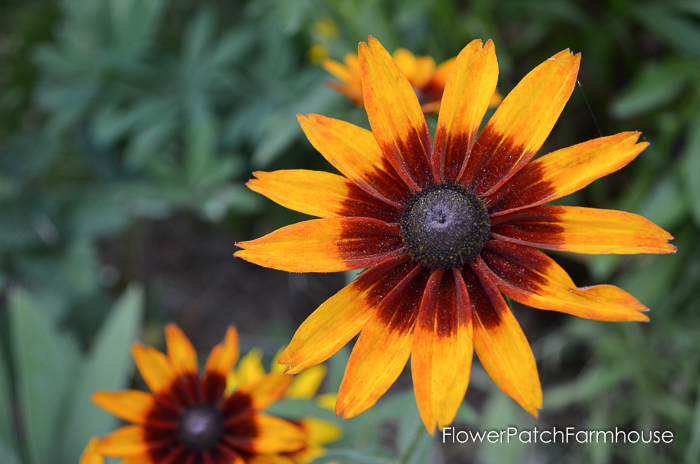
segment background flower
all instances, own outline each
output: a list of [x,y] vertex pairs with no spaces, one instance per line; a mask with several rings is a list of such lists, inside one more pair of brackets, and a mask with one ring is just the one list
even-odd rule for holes
[[334,428],[335,435],[328,432],[332,425],[308,419],[297,422],[290,422],[261,412],[283,395],[293,378],[280,373],[267,374],[239,385],[232,391],[227,391],[227,377],[238,357],[238,340],[236,331],[230,327],[223,343],[214,347],[209,356],[202,374],[198,373],[196,353],[190,342],[175,324],[166,326],[167,357],[154,349],[138,345],[133,348],[133,354],[142,376],[153,394],[132,390],[117,393],[97,392],[92,397],[97,404],[121,418],[134,424],[114,431],[97,444],[91,440],[82,460],[90,461],[96,454],[156,464],[177,462],[200,463],[244,462],[249,463],[278,462],[283,463],[306,462],[323,453],[322,444],[337,438],[340,433]]
[[[398,48],[393,53],[394,60],[399,68],[411,84],[424,112],[438,113],[446,82],[454,63],[454,58],[450,58],[437,66],[434,59],[429,56],[421,56],[417,57],[410,51],[404,48]],[[342,82],[327,81],[327,84],[345,95],[354,103],[359,106],[364,107],[360,67],[357,54],[348,53],[344,57],[342,64],[332,59],[323,60],[323,67]],[[496,91],[491,98],[489,106],[496,107],[504,98]]]

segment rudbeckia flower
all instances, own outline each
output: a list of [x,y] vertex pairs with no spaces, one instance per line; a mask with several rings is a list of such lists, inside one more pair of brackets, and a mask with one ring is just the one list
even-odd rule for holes
[[415,395],[422,419],[429,432],[451,423],[469,384],[473,350],[495,383],[530,413],[536,416],[543,400],[534,354],[502,294],[526,305],[604,321],[646,321],[645,306],[623,290],[606,284],[578,289],[562,267],[537,248],[580,253],[668,253],[674,251],[669,234],[641,216],[625,212],[547,204],[623,167],[644,150],[648,143],[637,143],[640,133],[630,132],[599,138],[550,153],[530,162],[547,137],[574,88],[581,57],[566,50],[551,57],[528,74],[501,103],[480,134],[479,128],[496,87],[498,68],[493,42],[472,41],[457,57],[446,85],[433,144],[414,89],[381,44],[371,36],[368,44],[359,44],[359,58],[364,99],[372,132],[341,121],[317,115],[299,116],[300,124],[313,146],[346,177],[323,172],[296,170],[256,173],[249,188],[291,209],[322,218],[282,228],[259,239],[239,243],[236,255],[259,265],[292,272],[332,272],[366,268],[358,278],[324,303],[302,324],[279,360],[294,374],[327,359],[359,333],[338,394],[336,413],[348,419],[370,408],[398,377],[410,356]]
[[[410,50],[399,48],[393,52],[393,60],[411,84],[424,112],[434,113],[439,110],[446,82],[454,64],[455,58],[449,59],[437,66],[434,59],[429,56],[415,56]],[[364,107],[361,72],[358,55],[349,53],[344,56],[344,64],[331,59],[324,60],[322,66],[330,73],[342,82],[328,82],[329,86],[344,94],[355,104],[360,107]],[[503,98],[496,90],[491,96],[490,107],[498,106]]]
[[231,393],[226,393],[226,377],[238,358],[238,338],[235,329],[229,327],[223,343],[215,347],[209,356],[202,374],[198,372],[196,351],[178,326],[171,324],[166,327],[167,356],[152,348],[139,345],[134,346],[133,353],[138,369],[152,393],[131,390],[119,392],[95,392],[93,399],[99,406],[133,425],[122,427],[99,441],[91,440],[80,463],[101,464],[102,456],[122,458],[124,464],[258,464],[269,463],[290,464],[306,462],[310,451],[318,450],[319,442],[316,429],[310,429],[303,423],[297,423],[262,413],[264,409],[282,397],[294,378],[280,373],[271,373],[239,387]]

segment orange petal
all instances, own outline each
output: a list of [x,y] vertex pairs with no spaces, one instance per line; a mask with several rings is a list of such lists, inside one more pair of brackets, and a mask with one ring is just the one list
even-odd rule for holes
[[308,444],[315,445],[323,445],[337,440],[342,437],[343,433],[342,429],[335,425],[327,421],[310,417],[305,417],[298,422],[306,434],[306,440]]
[[109,412],[122,419],[133,423],[140,424],[146,423],[147,416],[153,409],[156,404],[154,397],[149,393],[133,390],[127,390],[120,392],[112,392],[98,391],[92,394],[92,400],[99,406]]
[[395,50],[392,56],[397,66],[406,77],[414,88],[421,89],[428,84],[435,71],[435,62],[433,58],[429,56],[416,57],[413,53],[403,47]]
[[352,83],[356,83],[359,85],[360,81],[359,77],[359,73],[354,73],[350,70],[343,64],[331,59],[327,59],[323,61],[322,66],[325,70],[337,78],[344,82],[348,84]]
[[391,56],[375,38],[369,36],[368,45],[363,43],[359,45],[359,55],[365,107],[373,133],[383,153],[407,185],[415,191],[432,183],[430,164],[431,141],[426,122],[415,92],[409,82],[396,65]]
[[532,415],[537,416],[542,406],[542,393],[535,360],[528,342],[519,325],[502,296],[486,274],[482,273],[476,266],[472,265],[474,272],[464,268],[463,275],[468,290],[473,313],[473,340],[474,348],[485,370],[498,386]]
[[250,457],[246,464],[296,464],[299,462],[294,459],[284,455],[272,454],[257,454]]
[[226,377],[238,359],[239,353],[239,344],[237,330],[233,327],[229,325],[223,342],[214,347],[209,356],[205,366],[204,387],[205,395],[210,403],[216,403],[224,392],[226,384]]
[[301,427],[286,420],[265,414],[257,414],[254,420],[256,432],[256,436],[252,438],[251,443],[243,448],[252,452],[264,454],[291,452],[302,449],[305,445],[305,435]]
[[630,213],[611,210],[567,206],[543,205],[514,212],[492,218],[492,235],[503,240],[553,250],[592,254],[608,254],[667,253],[674,252],[676,248],[667,242],[673,238],[670,234],[643,217]]
[[250,407],[255,410],[262,410],[279,399],[283,395],[290,384],[294,380],[293,376],[280,373],[267,374],[264,378],[263,378],[251,384],[241,386],[238,390],[238,392],[249,395],[251,400]]
[[[136,457],[143,456],[147,454],[152,444],[146,439],[146,432],[144,428],[140,426],[127,426],[118,429],[102,439],[98,446],[97,451],[103,455],[120,458]],[[175,439],[173,434],[173,441]]]
[[416,263],[410,263],[407,254],[381,264],[364,272],[354,281],[321,305],[298,329],[289,345],[280,357],[280,364],[290,364],[285,373],[296,374],[309,367],[324,361],[334,354],[360,332],[382,299],[416,267]]
[[468,156],[476,139],[477,133],[496,87],[498,76],[498,67],[493,42],[489,40],[483,48],[481,40],[474,40],[461,51],[457,58],[446,86],[441,105],[432,156],[432,167],[435,178],[439,182],[448,181],[454,183],[459,178],[464,162]]
[[409,357],[411,350],[412,331],[417,317],[421,299],[427,283],[430,271],[419,265],[393,289],[382,301],[374,314],[364,327],[350,357],[339,391],[335,410],[336,414],[348,418],[354,417],[372,406],[400,375]]
[[255,172],[256,179],[252,179],[246,184],[250,189],[263,195],[287,208],[307,214],[323,218],[340,216],[349,217],[370,217],[382,220],[386,222],[399,222],[401,218],[401,213],[399,209],[384,202],[369,194],[353,183],[341,176],[325,172],[304,170],[284,170],[273,172]]
[[82,454],[80,459],[79,464],[104,464],[104,459],[102,455],[97,452],[97,448],[100,440],[96,437],[92,437],[89,442]]
[[327,218],[307,221],[288,226],[255,240],[236,243],[241,249],[234,255],[246,260],[265,267],[292,272],[335,272],[370,267],[402,253],[403,245],[398,226],[369,218]]
[[307,369],[299,374],[295,376],[294,380],[288,389],[285,394],[285,398],[304,399],[313,399],[327,373],[327,369],[325,365],[318,365]]
[[456,57],[453,57],[438,65],[430,82],[426,87],[426,91],[430,94],[437,94],[442,95],[449,76],[452,71]]
[[483,261],[478,262],[482,271],[492,273],[498,288],[509,297],[521,303],[541,309],[553,310],[591,319],[613,321],[625,321],[630,320],[645,321],[649,318],[642,312],[648,309],[629,294],[615,286],[604,285],[582,288],[576,287],[566,271],[545,254],[532,248],[496,240],[489,241],[482,253]]
[[190,341],[178,326],[172,323],[166,326],[165,331],[168,357],[173,370],[177,374],[198,374],[197,357],[196,352]]
[[522,80],[502,102],[479,136],[468,161],[466,169],[461,179],[464,184],[481,194],[488,194],[491,190],[504,182],[516,169],[529,161],[540,148],[546,139],[574,89],[580,61],[580,54],[574,55],[566,49],[550,58],[525,76]]
[[159,464],[155,462],[149,457],[144,456],[140,456],[138,457],[131,457],[124,460],[119,463],[121,464]]
[[409,79],[414,88],[419,90],[424,88],[429,85],[436,68],[435,60],[430,56],[422,56],[416,58],[416,65],[415,72],[413,79]]
[[389,162],[384,156],[372,132],[346,122],[318,115],[312,114],[307,117],[300,115],[296,116],[309,141],[325,158],[329,162],[345,176],[367,192],[399,208],[407,201],[408,197],[406,186]]
[[471,312],[467,290],[459,271],[455,270],[441,271],[433,271],[429,280],[422,300],[412,343],[411,368],[416,399],[422,420],[428,431],[433,434],[436,424],[440,429],[450,424],[454,418],[466,392],[469,381],[473,350]]
[[486,201],[490,214],[495,215],[545,203],[567,195],[583,188],[595,180],[618,170],[626,165],[647,147],[648,143],[636,143],[641,133],[637,132],[626,132],[612,136],[599,138],[548,154],[526,165]]
[[139,344],[132,346],[132,352],[138,369],[142,377],[152,392],[159,394],[164,393],[174,382],[176,375],[167,357],[156,349]]
[[223,343],[217,345],[211,352],[206,363],[205,368],[205,372],[215,372],[223,376],[227,374],[235,364],[239,355],[239,344],[237,330],[230,325],[227,329]]

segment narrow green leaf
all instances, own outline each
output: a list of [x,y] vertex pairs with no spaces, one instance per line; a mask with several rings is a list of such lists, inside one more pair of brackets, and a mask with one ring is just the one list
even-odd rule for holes
[[24,425],[29,464],[41,464],[54,462],[55,454],[55,440],[60,424],[58,419],[70,381],[73,377],[79,356],[79,352],[73,340],[56,332],[31,297],[22,291],[16,290],[9,295],[9,311],[14,362],[18,373],[18,395]]
[[698,173],[700,173],[700,113],[690,125],[688,132],[688,138],[683,155],[682,168],[680,174],[691,215],[696,225],[700,227],[700,182],[698,182]]
[[[9,451],[17,448],[16,432],[13,417],[12,410],[10,406],[12,401],[11,394],[11,379],[6,368],[5,356],[2,348],[4,345],[0,338],[0,457],[3,455],[3,447]],[[7,462],[5,459],[0,459],[0,462]]]
[[667,44],[681,54],[685,54],[700,57],[700,30],[690,18],[672,13],[669,9],[663,6],[655,6],[645,5],[644,7],[634,8],[632,11],[635,17],[641,22],[650,30],[654,32]]
[[686,201],[676,179],[670,176],[666,176],[657,183],[645,197],[642,201],[642,206],[638,212],[643,216],[668,231],[680,223],[686,215]]
[[64,463],[76,463],[84,447],[92,436],[105,434],[114,426],[116,421],[114,417],[94,404],[91,399],[92,393],[97,390],[105,390],[114,391],[123,389],[128,385],[133,369],[129,347],[137,340],[143,315],[144,300],[142,287],[131,285],[114,306],[95,339],[91,353],[79,374],[72,393],[65,424],[65,433],[61,442],[63,446],[61,454]]
[[20,459],[16,452],[11,448],[3,442],[2,438],[0,436],[0,462],[4,464],[22,464]]
[[634,79],[611,104],[611,112],[614,117],[624,119],[646,114],[671,102],[679,96],[694,71],[695,64],[690,65],[684,61],[670,60],[665,62],[652,64],[641,70]]

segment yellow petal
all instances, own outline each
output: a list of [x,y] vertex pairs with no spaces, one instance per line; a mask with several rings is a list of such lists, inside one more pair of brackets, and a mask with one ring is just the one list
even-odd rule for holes
[[197,359],[197,354],[189,339],[185,335],[179,327],[172,323],[167,325],[165,329],[168,357],[173,370],[177,374],[195,374],[198,372]]
[[324,303],[310,315],[298,329],[289,345],[280,357],[279,363],[288,364],[287,374],[295,374],[326,360],[351,340],[364,326],[381,300],[406,276],[417,266],[409,261],[408,256],[404,255],[363,272],[358,278]]
[[478,138],[461,179],[463,184],[481,194],[488,194],[504,182],[520,166],[528,162],[540,148],[549,134],[570,96],[574,88],[579,67],[580,57],[566,50],[550,58],[525,76],[513,90],[501,103]]
[[246,184],[250,189],[263,195],[283,206],[290,209],[314,216],[325,218],[330,217],[371,217],[389,222],[399,222],[401,217],[399,209],[388,204],[367,193],[358,186],[342,176],[320,171],[298,170],[283,170],[274,172],[255,172],[256,179],[252,179]]
[[154,397],[149,393],[133,390],[118,392],[110,392],[98,391],[92,394],[92,400],[99,406],[118,417],[127,421],[139,424],[145,424],[148,415],[152,410],[156,403]]
[[140,426],[127,426],[116,430],[103,439],[99,444],[96,451],[107,456],[122,458],[145,456],[148,452],[150,444],[146,437],[145,429]]
[[242,358],[236,369],[236,376],[239,387],[242,386],[254,383],[265,377],[266,373],[262,363],[262,351],[257,349],[253,349]]
[[402,253],[403,245],[398,226],[370,218],[327,218],[302,222],[285,227],[255,240],[236,243],[242,250],[236,251],[235,256],[265,267],[292,272],[334,272],[357,269],[373,266]]
[[431,140],[423,113],[414,90],[409,82],[396,65],[391,56],[375,38],[369,37],[368,44],[360,43],[359,54],[365,107],[374,136],[386,157],[399,175],[410,188],[415,191],[432,183],[430,167]]
[[328,161],[346,177],[367,192],[396,207],[401,207],[408,199],[407,189],[405,184],[385,157],[372,132],[349,123],[343,121],[314,114],[306,116],[298,115],[298,120],[309,141],[324,157]]
[[582,288],[577,287],[563,268],[543,253],[530,247],[518,245],[497,240],[489,242],[482,252],[483,262],[489,267],[483,266],[482,270],[492,274],[499,289],[509,297],[521,303],[541,309],[560,311],[580,317],[599,320],[616,321],[634,320],[645,321],[649,318],[642,312],[648,309],[638,301],[633,296],[614,286],[604,285]]
[[488,276],[482,273],[477,276],[472,270],[464,269],[463,274],[468,290],[473,313],[473,340],[474,348],[485,370],[498,386],[532,415],[537,416],[542,406],[542,393],[535,360],[528,342],[519,325],[497,288],[488,280]]
[[667,242],[674,238],[667,232],[641,216],[626,212],[591,208],[551,205],[543,205],[517,211],[492,218],[492,236],[511,242],[560,251],[593,254],[606,254],[671,253],[677,249]]
[[158,394],[163,393],[172,385],[176,377],[176,375],[172,368],[168,359],[164,354],[153,348],[138,344],[133,346],[132,351],[137,367],[142,377],[148,386],[153,392]]
[[413,328],[418,314],[419,305],[428,280],[429,271],[420,265],[384,297],[376,311],[364,327],[349,359],[339,391],[335,412],[347,419],[355,416],[371,407],[386,391],[401,373],[410,355]]
[[104,459],[102,455],[97,452],[97,448],[100,440],[96,437],[92,437],[83,452],[80,459],[79,464],[104,464]]
[[432,434],[437,426],[443,428],[452,422],[464,398],[469,382],[472,358],[472,319],[468,293],[462,277],[457,270],[437,271],[432,273],[422,300],[412,342],[411,368],[416,399],[421,417],[427,430]]
[[307,369],[299,374],[295,376],[294,380],[287,391],[285,396],[289,398],[310,399],[314,397],[325,377],[327,369],[324,365],[318,365]]
[[498,67],[493,42],[489,41],[482,47],[482,40],[475,40],[463,49],[457,57],[446,85],[439,115],[432,161],[433,172],[438,181],[448,181],[454,183],[459,178],[466,160],[470,154],[483,118],[488,108],[491,97],[495,90],[498,77]]
[[277,373],[271,373],[253,383],[241,386],[237,392],[250,395],[251,403],[250,407],[255,410],[262,410],[279,399],[285,392],[289,385],[293,380],[293,376]]
[[492,216],[514,211],[541,204],[563,197],[581,189],[595,180],[618,170],[626,165],[649,145],[645,143],[636,143],[641,133],[636,132],[627,132],[612,136],[595,139],[545,155],[526,165],[486,201],[489,211]]

